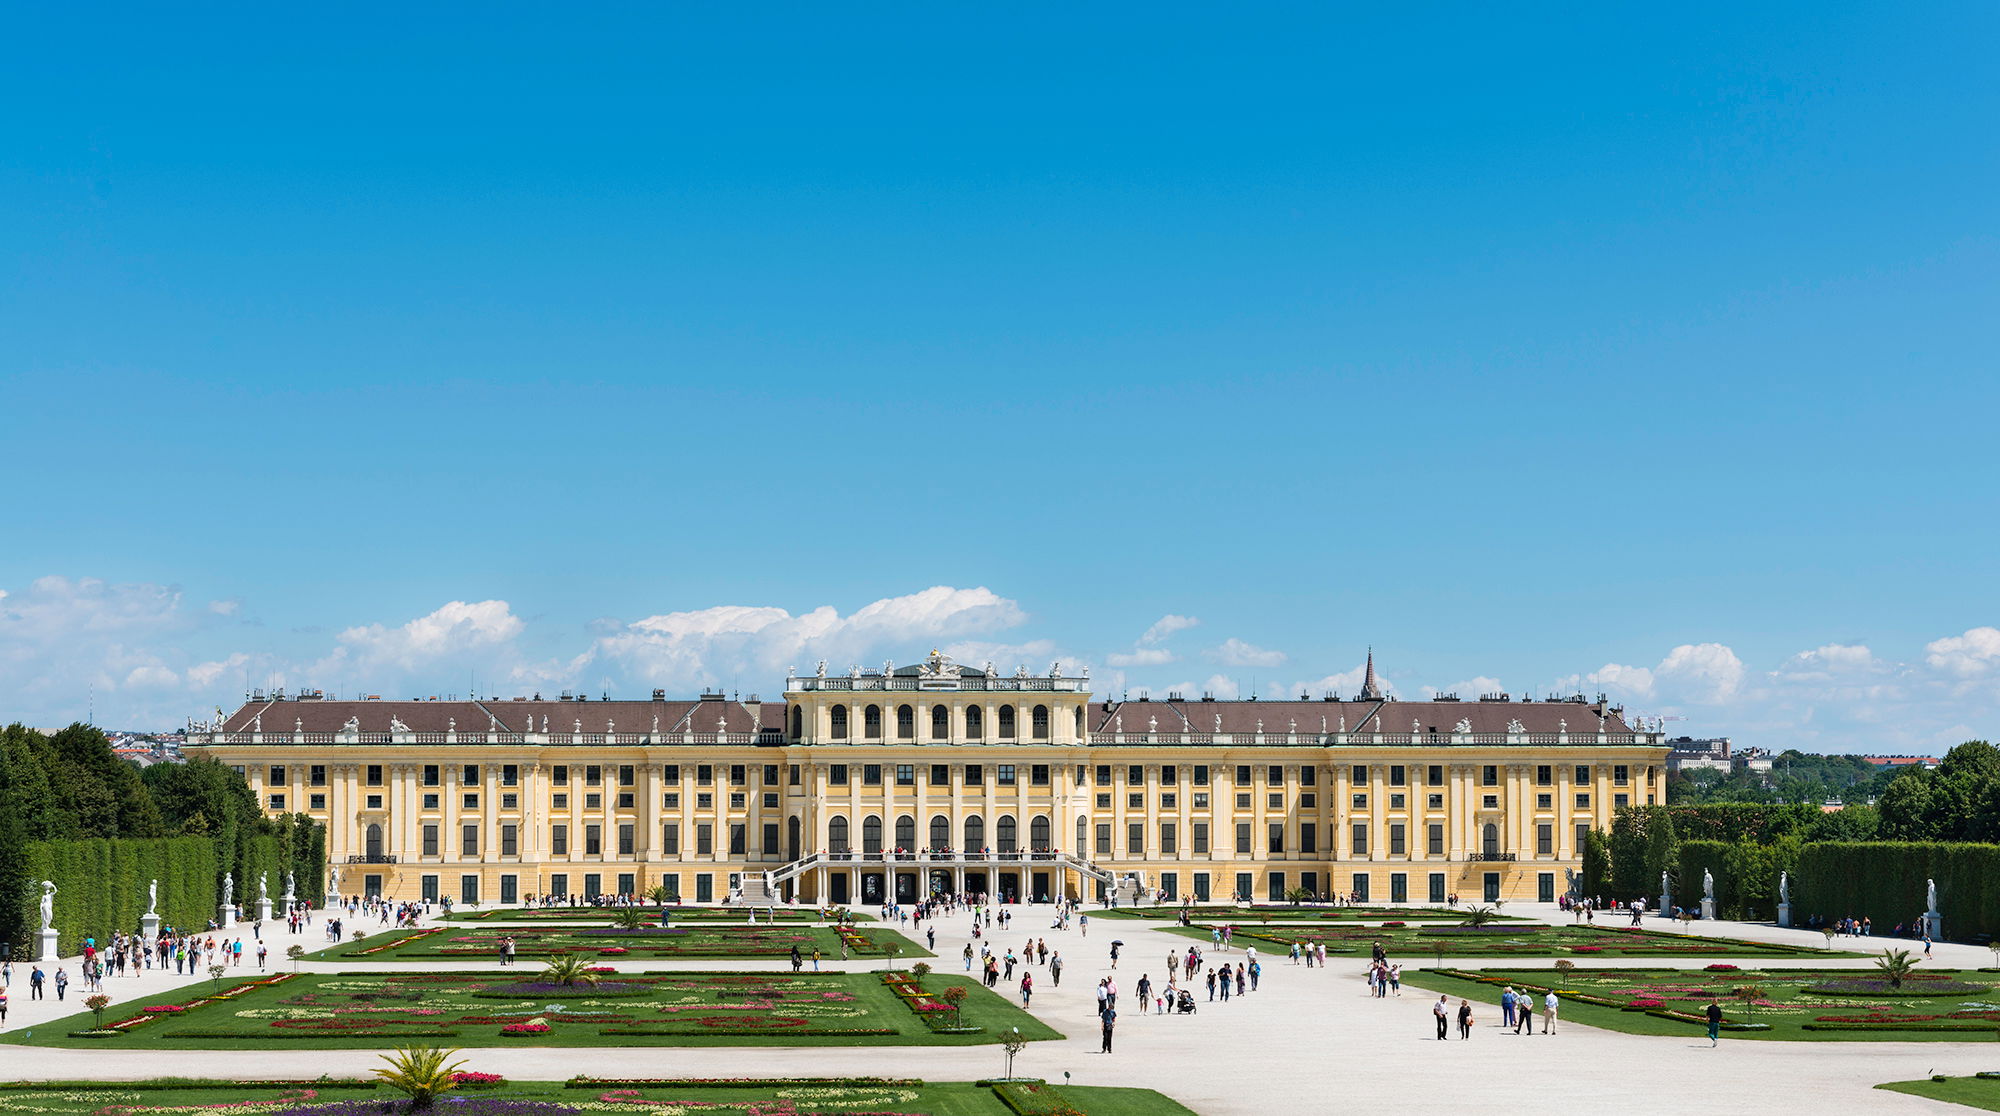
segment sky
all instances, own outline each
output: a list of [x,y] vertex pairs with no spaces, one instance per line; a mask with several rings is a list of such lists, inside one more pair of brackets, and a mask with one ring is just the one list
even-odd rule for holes
[[1999,7],[1772,3],[1632,11],[1321,5],[1016,5],[1003,10],[775,5],[13,8],[0,71],[0,720],[171,729],[272,685],[384,696],[781,689],[786,668],[912,660],[936,645],[971,663],[1090,666],[1101,693],[1351,694],[1368,648],[1400,695],[1603,693],[1679,732],[1808,751],[1930,752],[1994,732],[2000,704],[1993,329],[2000,306]]

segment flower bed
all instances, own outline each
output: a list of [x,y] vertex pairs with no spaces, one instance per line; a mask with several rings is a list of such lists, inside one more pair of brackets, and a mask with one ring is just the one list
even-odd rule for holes
[[1899,996],[1937,997],[1974,995],[1990,991],[1991,986],[1963,982],[1941,977],[1918,976],[1905,978],[1899,987],[1886,979],[1857,977],[1832,979],[1810,986],[1807,991],[1824,995]]

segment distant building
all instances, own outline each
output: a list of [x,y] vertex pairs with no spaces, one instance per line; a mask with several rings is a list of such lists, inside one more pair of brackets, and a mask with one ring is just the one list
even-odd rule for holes
[[1938,757],[1905,755],[1895,755],[1891,756],[1862,756],[1864,762],[1880,767],[1919,767],[1923,769],[1935,769],[1939,763]]
[[1728,737],[1700,739],[1684,736],[1667,741],[1669,749],[1666,763],[1668,771],[1712,770],[1726,772],[1732,770],[1731,741]]

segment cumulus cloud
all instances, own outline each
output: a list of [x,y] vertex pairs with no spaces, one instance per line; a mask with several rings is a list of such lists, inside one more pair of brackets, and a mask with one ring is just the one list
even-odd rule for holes
[[477,602],[451,601],[428,614],[392,628],[378,623],[346,629],[337,636],[341,647],[335,654],[365,669],[386,665],[408,671],[443,658],[511,641],[520,634],[524,626],[505,600],[488,600]]
[[1111,653],[1106,656],[1106,663],[1116,667],[1153,666],[1162,665],[1175,661],[1176,656],[1165,648],[1142,647],[1128,653]]
[[1970,628],[1961,635],[1939,639],[1926,645],[1926,662],[1933,668],[1955,677],[1966,678],[1986,674],[2000,661],[2000,630],[1990,626]]
[[1723,702],[1735,695],[1742,683],[1745,671],[1742,663],[1730,648],[1718,642],[1676,646],[1662,661],[1654,673],[1656,685],[1663,684],[1678,688],[1694,701]]
[[1210,656],[1217,659],[1227,665],[1236,666],[1270,668],[1282,665],[1288,657],[1282,652],[1262,648],[1233,637],[1209,651]]
[[1197,618],[1174,614],[1168,614],[1163,616],[1146,630],[1139,638],[1138,643],[1143,646],[1156,644],[1177,632],[1198,626],[1200,622]]

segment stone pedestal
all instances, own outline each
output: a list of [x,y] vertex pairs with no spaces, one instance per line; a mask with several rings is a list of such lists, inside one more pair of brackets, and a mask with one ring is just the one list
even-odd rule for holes
[[231,905],[225,904],[218,907],[217,922],[219,927],[226,929],[235,923],[235,913]]
[[1792,928],[1791,903],[1782,903],[1778,905],[1777,925],[1782,928]]
[[1661,917],[1672,918],[1674,914],[1671,892],[1662,892],[1658,913]]
[[38,961],[49,965],[60,961],[59,950],[59,932],[53,929],[46,929],[41,932],[41,946]]
[[270,900],[266,898],[257,900],[256,909],[256,922],[267,924],[271,921],[272,905]]
[[1937,941],[1943,940],[1942,927],[1942,916],[1940,912],[1930,911],[1923,916],[1925,931],[1932,940]]
[[157,942],[160,936],[161,917],[154,913],[150,912],[141,917],[141,933],[142,941],[149,945]]
[[1716,901],[1711,898],[1705,898],[1701,900],[1700,907],[1701,916],[1703,920],[1716,920]]

